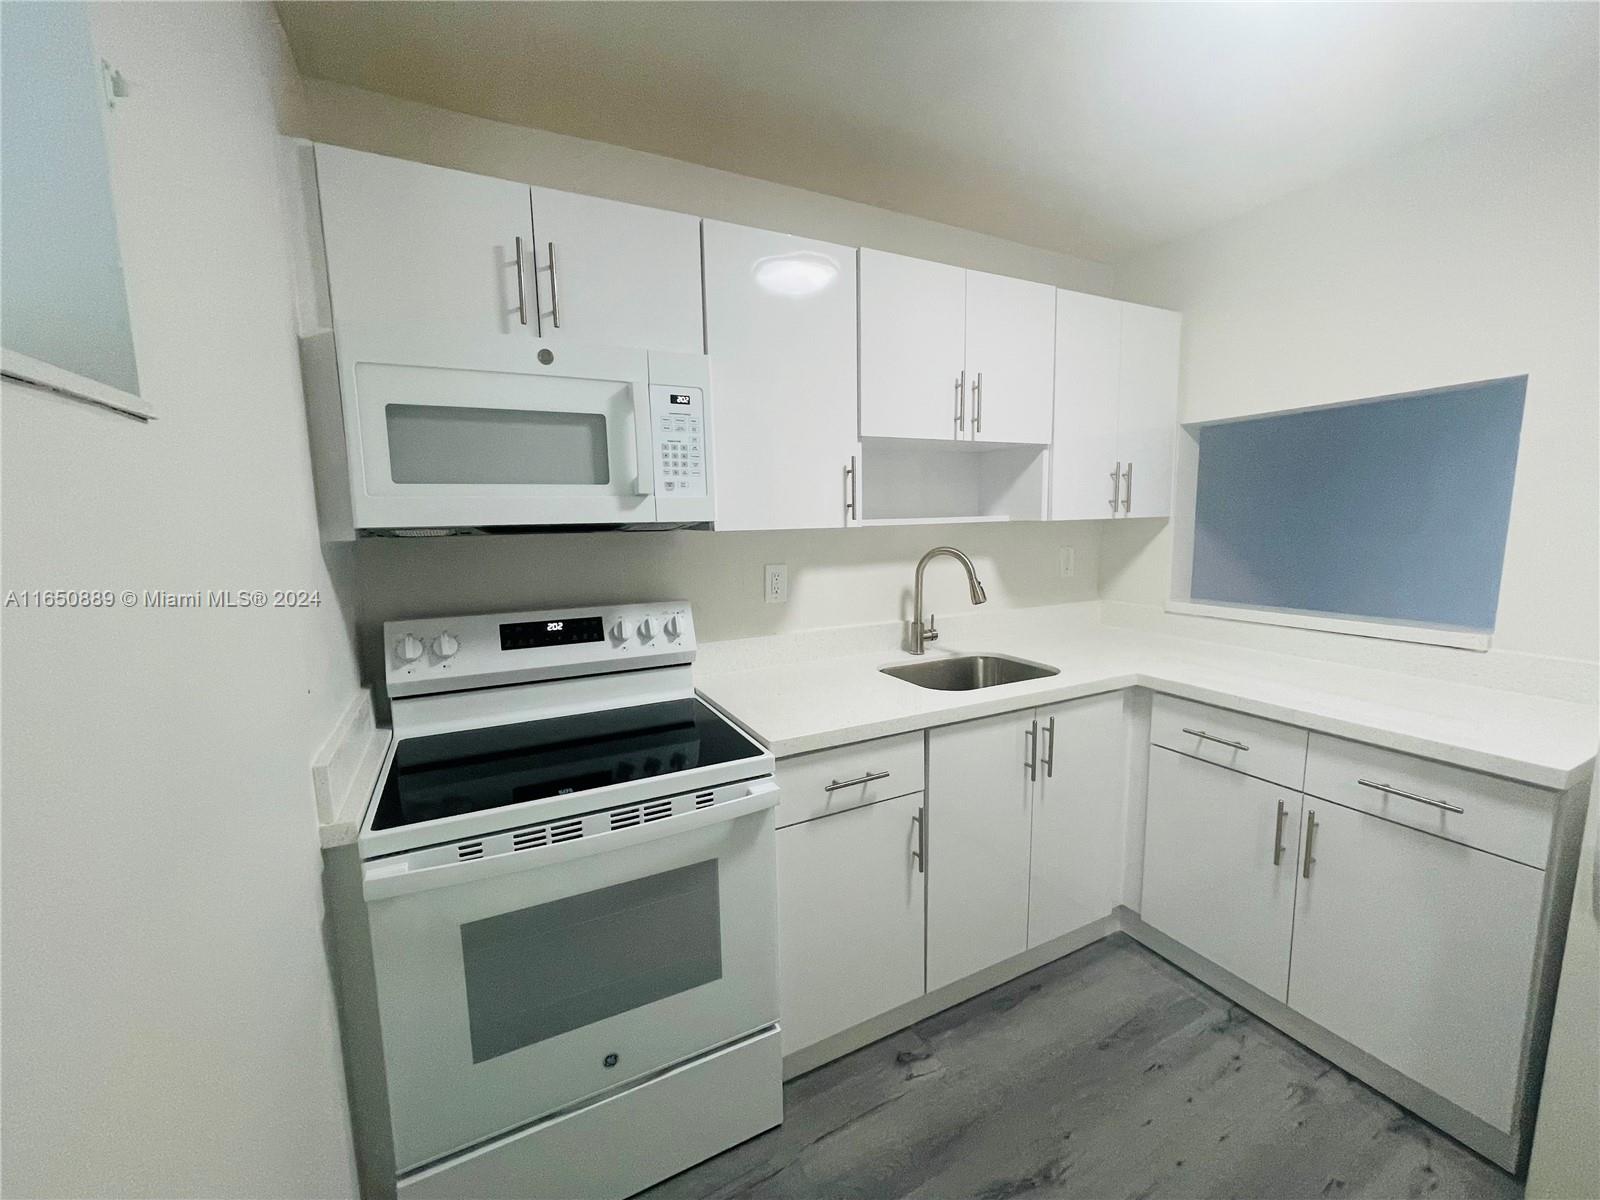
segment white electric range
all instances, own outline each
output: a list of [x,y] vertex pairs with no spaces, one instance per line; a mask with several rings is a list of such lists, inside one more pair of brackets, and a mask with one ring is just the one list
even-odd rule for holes
[[404,1196],[626,1196],[780,1122],[781,1056],[777,1029],[775,803],[772,756],[695,696],[690,678],[696,638],[687,603],[660,603],[391,622],[383,627],[395,742],[357,839],[397,1193]]

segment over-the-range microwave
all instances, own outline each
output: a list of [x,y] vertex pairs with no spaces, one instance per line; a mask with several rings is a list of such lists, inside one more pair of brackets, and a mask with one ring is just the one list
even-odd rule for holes
[[706,357],[626,348],[541,346],[509,339],[463,339],[433,329],[342,327],[301,339],[322,535],[330,541],[365,534],[412,534],[587,527],[677,527],[708,524],[713,516],[709,375]]

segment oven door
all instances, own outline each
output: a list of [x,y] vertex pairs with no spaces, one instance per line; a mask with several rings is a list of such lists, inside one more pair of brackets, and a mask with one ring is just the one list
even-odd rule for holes
[[354,523],[360,529],[648,522],[656,520],[647,353],[643,351],[576,347],[552,351],[505,340],[465,345],[458,338],[423,329],[398,331],[340,327],[335,337],[348,439]]
[[521,836],[521,830],[453,848],[440,866],[440,849],[368,862],[364,871],[397,1165],[402,1173],[645,1076],[777,1022],[774,782],[765,780],[734,787],[728,798],[700,808],[692,794],[668,817],[630,826],[591,820],[582,836],[511,852],[485,853],[483,847]]

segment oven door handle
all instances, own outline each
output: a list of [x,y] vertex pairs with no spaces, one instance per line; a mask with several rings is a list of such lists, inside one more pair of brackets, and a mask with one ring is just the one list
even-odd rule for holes
[[779,788],[771,779],[753,782],[743,796],[665,819],[536,848],[408,871],[404,854],[363,864],[363,894],[369,902],[439,887],[475,882],[511,872],[536,868],[655,841],[770,809],[778,804]]

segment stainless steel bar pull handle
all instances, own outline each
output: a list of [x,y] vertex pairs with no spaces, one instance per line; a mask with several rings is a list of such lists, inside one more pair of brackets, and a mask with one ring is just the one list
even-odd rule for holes
[[846,521],[860,518],[857,511],[856,490],[856,456],[851,456],[848,464],[844,469],[844,509]]
[[916,865],[919,873],[924,873],[926,869],[926,833],[923,810],[919,808],[913,815],[914,840],[912,854],[912,858]]
[[1314,859],[1313,852],[1316,827],[1315,813],[1312,811],[1307,813],[1303,859],[1303,878],[1307,879],[1311,878]]
[[963,369],[955,379],[955,424],[957,435],[965,429],[965,373]]
[[833,780],[824,787],[825,792],[833,792],[889,778],[890,772],[884,771],[869,772],[859,777],[843,781]]
[[1113,514],[1117,511],[1119,500],[1122,462],[1118,461],[1110,475],[1113,486],[1111,499],[1109,503]]
[[[536,249],[534,249],[534,269],[532,273],[533,309],[536,336],[542,337],[542,304],[540,294]],[[531,193],[530,194],[530,231],[536,239],[535,226]],[[520,279],[521,271],[521,253],[519,245],[519,290],[521,285]],[[536,247],[536,240],[530,243],[531,247]],[[522,324],[527,325],[525,316]]]
[[1030,722],[1030,727],[1025,733],[1026,752],[1024,765],[1031,781],[1037,778],[1038,723],[1036,719]]
[[1207,732],[1186,727],[1182,727],[1182,732],[1198,738],[1227,746],[1242,751],[1249,751],[1249,746],[1243,743],[1211,735]]
[[1399,796],[1438,809],[1458,814],[1464,813],[1464,809],[1459,806],[1393,787],[1387,784],[1358,778],[1359,785],[1388,794]]
[[528,325],[528,317],[525,296],[524,265],[524,245],[523,240],[519,235],[515,240],[515,259],[517,286],[518,307],[520,324],[524,326]]
[[1125,467],[1123,478],[1124,482],[1122,502],[1125,514],[1131,511],[1133,464],[1130,460]]
[[1046,729],[1048,750],[1043,759],[1046,777],[1053,778],[1053,769],[1055,757],[1056,733],[1056,719],[1053,715],[1048,721]]
[[553,327],[560,329],[558,295],[557,267],[553,240],[547,244],[552,296],[551,309]]
[[1277,807],[1272,862],[1274,866],[1280,865],[1285,851],[1283,843],[1283,835],[1287,812],[1287,808],[1283,800],[1278,800]]
[[976,375],[973,391],[974,399],[974,411],[973,430],[975,434],[981,432],[981,424],[983,393],[983,374],[980,370]]

